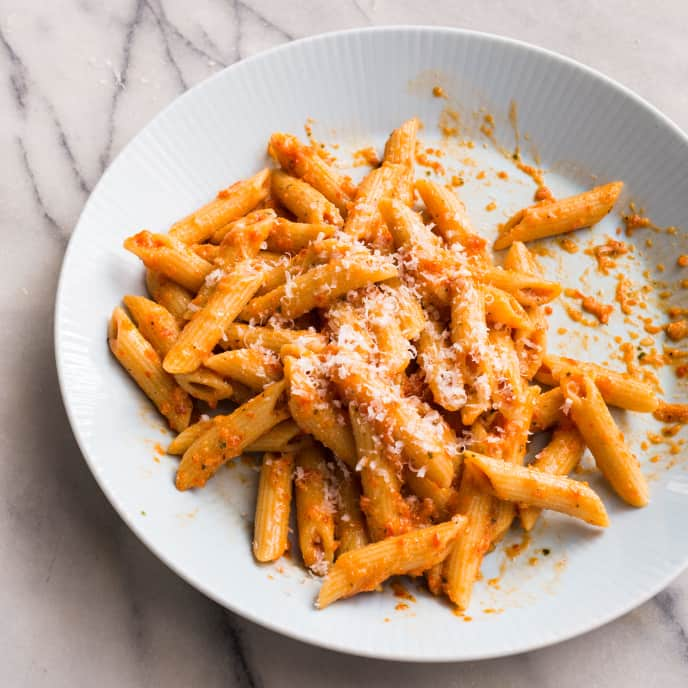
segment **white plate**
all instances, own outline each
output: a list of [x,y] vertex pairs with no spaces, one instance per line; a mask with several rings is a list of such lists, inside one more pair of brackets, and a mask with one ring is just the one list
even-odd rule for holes
[[[652,479],[652,504],[642,511],[624,507],[593,475],[589,478],[607,503],[612,523],[603,533],[563,518],[547,516],[524,555],[509,561],[501,546],[485,560],[484,579],[476,587],[468,623],[454,615],[448,606],[419,592],[407,610],[394,610],[399,600],[391,594],[363,595],[319,612],[312,605],[319,584],[289,560],[281,561],[282,571],[253,563],[250,546],[255,474],[243,464],[222,472],[202,491],[179,493],[172,484],[177,459],[165,456],[155,461],[154,443],[169,441],[158,417],[110,355],[106,343],[106,320],[124,293],[143,293],[142,268],[122,247],[124,237],[143,227],[161,231],[233,180],[255,172],[265,161],[266,140],[275,129],[302,134],[306,117],[315,118],[315,134],[326,141],[341,140],[348,146],[383,142],[386,134],[404,119],[416,114],[425,122],[424,139],[438,139],[437,117],[449,101],[460,109],[463,124],[477,135],[475,149],[458,149],[459,157],[478,160],[479,168],[444,158],[443,163],[461,169],[468,183],[460,190],[479,227],[491,230],[511,212],[532,201],[533,184],[477,132],[482,107],[495,115],[497,139],[510,149],[514,138],[506,119],[511,99],[518,101],[520,129],[536,147],[556,195],[585,188],[594,182],[621,178],[627,183],[622,205],[635,198],[658,224],[688,227],[688,141],[681,131],[652,107],[610,80],[563,57],[515,41],[458,30],[431,28],[388,28],[332,34],[289,44],[230,67],[176,100],[132,141],[104,175],[83,212],[65,257],[57,300],[55,334],[56,356],[63,395],[75,436],[101,488],[128,525],[173,570],[211,598],[255,622],[304,641],[354,654],[418,661],[462,660],[506,655],[554,643],[599,626],[638,605],[664,587],[688,563],[688,477],[678,455],[674,468],[648,462],[663,446],[638,451]],[[676,255],[688,252],[685,236],[639,232],[633,237],[638,249],[634,261],[620,260],[622,269],[635,275],[664,261],[664,280],[677,280]],[[617,311],[608,328],[580,329],[590,336],[588,352],[571,322],[555,309],[552,348],[600,361],[608,357],[609,336],[627,329]],[[550,275],[575,288],[592,259],[582,253],[544,260]],[[653,420],[629,414],[619,418],[636,449]],[[589,293],[601,288],[610,302],[616,281],[591,269],[582,289]],[[662,372],[667,397],[683,394],[669,370]],[[619,219],[611,216],[595,229],[595,235],[612,234]],[[442,85],[450,101],[431,97],[433,85]],[[507,561],[498,587],[487,584]],[[475,179],[475,169],[488,168],[486,180]],[[508,171],[509,183],[496,178],[494,170]],[[648,314],[656,310],[656,297],[649,295]],[[484,210],[491,199],[498,204],[494,212]],[[570,329],[565,336],[555,334],[560,325]],[[653,249],[644,248],[647,237],[655,239]]]

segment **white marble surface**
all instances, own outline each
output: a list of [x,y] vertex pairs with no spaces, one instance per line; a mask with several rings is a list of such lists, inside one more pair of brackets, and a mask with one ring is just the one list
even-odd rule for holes
[[0,0],[0,141],[4,159],[0,171],[0,224],[3,241],[0,251],[0,380],[0,612],[0,686],[205,686],[359,685],[508,686],[558,685],[682,687],[688,685],[688,572],[649,603],[598,631],[554,647],[513,658],[460,665],[404,665],[351,658],[305,646],[243,621],[206,599],[165,568],[128,531],[97,488],[72,438],[59,396],[52,352],[52,309],[58,271],[67,240],[87,196],[114,155],[167,103],[193,84],[234,61],[288,40],[332,29],[388,23],[437,23],[500,33],[555,49],[601,70],[643,95],[688,130],[688,4],[683,0],[611,0],[591,2],[535,0],[413,2],[374,0],[332,2],[265,0],[57,0],[29,3],[24,0]]

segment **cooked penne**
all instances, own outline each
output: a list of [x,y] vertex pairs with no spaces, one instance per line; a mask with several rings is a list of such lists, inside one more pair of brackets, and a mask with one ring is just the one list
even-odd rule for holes
[[237,380],[251,389],[261,390],[268,384],[278,380],[284,375],[281,363],[274,353],[267,351],[261,351],[257,349],[243,348],[245,349],[236,349],[212,356],[206,360],[205,366],[210,369],[233,380]]
[[461,201],[453,192],[437,183],[426,179],[420,179],[416,181],[415,186],[438,232],[449,246],[459,244],[470,254],[478,256],[483,264],[490,264],[491,260],[486,253],[486,243],[484,239],[475,233],[471,222],[464,205]]
[[417,118],[411,118],[405,122],[391,133],[386,143],[384,151],[384,163],[403,166],[404,170],[399,176],[396,185],[392,191],[393,195],[400,198],[406,205],[413,206],[414,194],[414,173],[415,153],[420,122]]
[[172,377],[163,370],[160,358],[149,342],[145,339],[128,317],[122,308],[118,307],[113,311],[108,330],[108,343],[113,354],[146,395],[151,399],[160,412],[168,421],[171,428],[179,432],[187,428],[192,410],[192,404],[187,394],[179,386]]
[[458,491],[453,487],[439,487],[425,476],[419,477],[418,473],[408,468],[404,471],[404,482],[409,491],[414,495],[423,501],[428,500],[432,503],[432,508],[431,517],[436,520],[442,521],[448,519],[457,511],[458,503]]
[[195,244],[190,247],[197,255],[208,262],[213,263],[217,257],[219,252],[219,246],[211,244]]
[[288,382],[289,398],[289,409],[294,420],[304,432],[312,435],[334,453],[336,457],[352,468],[356,466],[357,458],[354,440],[346,414],[337,406],[329,388],[327,379],[320,368],[320,363],[316,355],[304,351],[302,357],[285,356],[284,361],[284,375]]
[[605,402],[610,405],[638,412],[652,413],[659,406],[659,401],[649,385],[626,374],[610,370],[603,366],[593,363],[579,361],[569,358],[547,354],[543,359],[543,364],[536,376],[537,380],[547,384],[555,385],[559,383],[564,372],[570,370],[583,372],[594,381]]
[[415,117],[406,121],[399,127],[391,132],[384,149],[384,162],[404,165],[410,167],[414,167],[417,134],[420,126],[420,121]]
[[472,452],[464,452],[464,463],[479,469],[487,479],[492,493],[500,499],[546,509],[551,509],[583,520],[593,525],[605,527],[609,524],[608,516],[601,500],[592,489],[585,484],[578,481],[496,459]]
[[404,336],[401,325],[396,319],[390,319],[384,314],[373,311],[370,315],[369,327],[374,336],[377,348],[379,365],[388,370],[393,377],[397,377],[405,371],[413,357],[413,351],[408,339]]
[[175,317],[163,306],[142,296],[128,295],[123,297],[123,301],[126,307],[139,330],[144,337],[151,345],[162,359],[165,356],[179,336],[181,330]]
[[427,319],[419,299],[413,291],[401,283],[398,278],[391,278],[379,287],[384,294],[391,296],[392,303],[387,306],[387,310],[397,318],[403,336],[410,341],[417,339],[425,326]]
[[[500,406],[500,412],[505,418],[501,431],[498,447],[498,453],[502,460],[518,465],[522,465],[526,456],[528,440],[534,409],[541,390],[536,386],[532,386],[520,392],[516,391],[515,385],[511,384],[511,388],[515,390],[514,398],[510,399],[508,393]],[[510,501],[497,501],[494,506],[493,543],[500,541],[510,528],[516,514],[515,506]],[[513,365],[515,369],[515,376],[517,380],[520,373],[518,361],[516,356]],[[508,340],[511,344],[513,349],[513,343],[507,335]]]
[[379,205],[379,209],[390,233],[405,279],[409,282],[424,301],[443,310],[448,305],[450,298],[450,286],[455,277],[459,278],[470,274],[463,263],[464,259],[442,245],[442,240],[424,224],[420,215],[404,204],[392,198],[384,198]]
[[285,253],[295,253],[305,248],[313,241],[333,237],[336,231],[334,226],[327,224],[310,224],[290,221],[280,217],[274,224],[272,231],[266,240],[268,250]]
[[[521,367],[522,375],[528,379],[532,379],[540,367],[546,350],[548,326],[543,306],[533,305],[525,307],[529,322],[517,327],[513,336]],[[506,269],[538,276],[542,274],[541,270],[535,258],[522,242],[514,242],[509,248],[503,264]]]
[[414,572],[421,572],[431,568],[445,558],[452,544],[460,535],[466,524],[466,519],[456,515],[452,520],[441,524],[413,531],[383,540],[349,552],[338,558],[321,587],[316,606],[323,609],[338,599],[350,597],[360,592],[374,590],[389,577]]
[[[123,300],[142,334],[151,344],[161,358],[165,357],[179,337],[180,329],[171,313],[158,304],[143,297],[128,295]],[[219,401],[233,397],[234,390],[230,382],[220,375],[206,368],[200,368],[191,373],[176,375],[175,379],[179,386],[191,396],[204,401],[214,408]]]
[[301,179],[321,193],[324,197],[336,206],[342,214],[346,214],[348,206],[355,192],[355,188],[350,179],[342,175],[324,161],[317,151],[312,148],[301,143],[296,137],[282,133],[276,133],[271,136],[268,147],[269,152],[286,172]]
[[246,447],[245,451],[250,452],[288,452],[298,445],[298,441],[294,442],[301,436],[301,430],[293,420],[287,420],[274,427],[262,436]]
[[342,240],[342,234],[340,233],[332,237],[322,239],[317,238],[312,241],[304,248],[295,255],[283,254],[280,262],[274,264],[267,270],[263,287],[259,290],[259,294],[263,294],[285,284],[294,277],[302,274],[313,267],[325,264],[333,260],[357,253],[366,253],[366,248],[361,244],[354,244],[348,239]]
[[232,382],[233,393],[232,396],[232,401],[239,405],[243,405],[256,396],[256,391],[249,388],[237,381]]
[[[578,464],[585,449],[585,443],[579,431],[570,423],[556,428],[548,445],[538,454],[530,466],[534,469],[555,475],[568,475]],[[541,508],[530,506],[519,507],[519,515],[522,527],[527,531],[532,530],[541,512]]]
[[261,562],[275,561],[283,555],[288,546],[288,536],[294,462],[294,454],[286,453],[278,454],[266,453],[263,458],[260,474],[254,524],[253,552],[256,559]]
[[194,371],[207,359],[227,328],[246,305],[262,281],[262,274],[247,262],[240,265],[229,275],[222,277],[216,286],[207,303],[184,328],[179,338],[165,357],[163,366],[169,373],[189,373]]
[[440,331],[439,325],[435,322],[429,321],[419,338],[417,347],[418,353],[418,362],[424,373],[426,382],[432,392],[435,402],[449,411],[458,411],[466,404],[467,399],[461,365],[456,351],[451,345],[449,331]]
[[466,609],[469,604],[474,583],[478,577],[483,559],[492,541],[492,512],[494,499],[484,488],[484,479],[472,466],[466,465],[464,471],[458,495],[458,511],[467,520],[464,532],[456,540],[443,564],[442,577],[444,581],[444,589],[450,600],[461,610]]
[[353,356],[346,356],[345,365],[336,366],[332,371],[332,375],[340,391],[350,403],[355,402],[371,418],[381,434],[391,434],[396,442],[400,442],[412,467],[442,487],[449,487],[454,477],[454,458],[458,452],[456,439],[452,430],[442,417],[425,405],[415,403],[412,398],[405,397],[390,388],[389,383],[376,375],[372,369],[359,361]]
[[336,536],[339,543],[337,550],[337,556],[349,551],[358,549],[368,544],[369,540],[364,517],[360,505],[361,492],[355,475],[347,468],[343,464],[339,463],[335,470],[337,485],[337,503]]
[[498,288],[488,285],[483,285],[482,288],[484,295],[486,316],[488,320],[493,323],[498,323],[507,327],[516,329],[525,330],[529,332],[533,329],[533,325],[526,311],[516,298],[512,295]]
[[300,450],[296,455],[295,489],[296,515],[299,545],[305,566],[318,576],[326,575],[333,561],[337,545],[335,537],[336,492],[327,466],[325,452],[316,445]]
[[328,342],[323,335],[313,331],[307,330],[280,329],[265,327],[251,326],[246,324],[234,322],[227,326],[219,345],[224,347],[237,349],[255,347],[267,349],[279,353],[283,346],[290,344],[296,344],[317,352],[322,351]]
[[188,290],[195,292],[201,287],[207,276],[213,269],[213,265],[199,257],[195,252],[173,236],[160,234],[153,234],[147,231],[143,231],[125,240],[124,247],[139,257],[148,269],[161,273]]
[[171,442],[167,449],[167,453],[171,455],[183,455],[188,448],[207,430],[212,426],[213,420],[206,417],[189,426],[179,433]]
[[368,173],[359,186],[353,203],[349,210],[346,222],[343,228],[344,232],[352,236],[356,239],[370,239],[374,236],[382,222],[378,208],[380,201],[389,194],[398,183],[405,171],[402,165],[384,164]]
[[297,178],[280,171],[272,171],[272,192],[284,207],[291,211],[298,221],[313,224],[329,224],[337,226],[342,226],[344,222],[336,206],[332,203],[321,193],[309,184]]
[[623,182],[612,182],[575,196],[553,201],[539,203],[519,211],[500,229],[500,235],[493,245],[496,250],[506,248],[514,241],[530,241],[569,232],[596,224],[611,211],[623,187]]
[[270,171],[265,169],[248,179],[239,181],[218,193],[216,198],[178,222],[170,228],[170,234],[184,243],[190,245],[205,241],[223,226],[241,217],[254,208],[268,196]]
[[383,281],[397,276],[397,270],[393,263],[385,258],[370,255],[365,258],[352,259],[345,258],[314,268],[269,293],[255,299],[242,311],[241,317],[244,321],[254,319],[263,321],[277,310],[286,318],[293,319],[317,307],[323,309],[345,293],[371,283]]
[[562,417],[564,409],[566,409],[565,400],[563,393],[559,387],[555,387],[547,392],[539,395],[534,410],[532,418],[532,429],[535,431],[543,431],[549,429]]
[[[261,208],[251,212],[222,226],[214,232],[210,239],[213,243],[218,245],[222,243],[226,236],[231,233],[240,236],[245,235],[249,227],[266,221],[271,225],[277,219],[277,215],[273,209],[269,208]],[[216,255],[219,252],[219,247],[215,246]],[[206,246],[212,246],[212,244],[206,244]]]
[[648,486],[637,459],[631,452],[626,443],[623,434],[614,421],[600,392],[592,379],[585,374],[565,373],[560,383],[565,398],[570,404],[570,415],[594,457],[598,467],[618,495],[628,503],[637,507],[645,506],[649,502]]
[[471,425],[479,415],[490,407],[493,390],[496,386],[494,373],[493,358],[490,354],[491,347],[489,343],[486,321],[485,295],[482,290],[466,282],[454,290],[451,301],[451,316],[450,331],[452,341],[460,352],[457,358],[465,384],[470,386],[466,403],[462,409],[462,421],[464,425]]
[[401,484],[394,465],[384,453],[382,440],[375,435],[371,424],[358,410],[353,403],[348,408],[355,441],[358,461],[355,469],[360,472],[363,495],[362,506],[366,519],[371,540],[378,541],[407,531],[411,525],[409,509],[401,494]]
[[211,408],[215,408],[219,401],[233,398],[235,393],[234,388],[231,382],[209,369],[201,367],[190,373],[175,375],[175,379],[178,385],[194,398],[199,399],[207,403]]
[[552,301],[560,295],[562,288],[558,283],[546,280],[540,276],[497,267],[486,267],[477,274],[479,280],[511,294],[524,306],[534,306],[543,305]]
[[286,381],[281,381],[272,384],[262,393],[238,408],[229,416],[216,416],[208,429],[197,438],[184,454],[176,475],[176,486],[180,491],[196,487],[203,487],[219,468],[230,459],[238,456],[248,446],[276,425],[290,417],[287,408],[279,403],[283,397],[286,387]]
[[185,314],[189,304],[193,298],[190,292],[160,273],[149,269],[146,272],[146,283],[147,289],[152,299],[165,308],[175,317],[177,324],[181,327],[186,324]]

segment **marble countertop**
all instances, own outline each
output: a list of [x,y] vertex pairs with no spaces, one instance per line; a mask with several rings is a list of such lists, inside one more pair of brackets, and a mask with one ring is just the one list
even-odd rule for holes
[[334,2],[263,0],[111,0],[66,0],[38,3],[4,0],[0,4],[0,134],[4,163],[0,169],[0,225],[2,229],[0,311],[0,449],[3,478],[0,482],[0,678],[1,686],[190,686],[374,685],[493,686],[624,686],[659,685],[670,688],[688,685],[688,571],[650,602],[603,628],[561,645],[511,658],[458,665],[409,665],[353,658],[303,645],[246,622],[206,599],[161,564],[122,523],[96,485],[72,437],[60,399],[52,350],[52,317],[55,288],[63,252],[87,196],[111,160],[144,124],[181,92],[225,66],[271,46],[314,33],[371,24],[434,23],[500,33],[551,48],[587,63],[637,91],[688,131],[688,5],[685,0],[580,2],[573,0],[442,1],[427,4],[405,0],[361,0]]

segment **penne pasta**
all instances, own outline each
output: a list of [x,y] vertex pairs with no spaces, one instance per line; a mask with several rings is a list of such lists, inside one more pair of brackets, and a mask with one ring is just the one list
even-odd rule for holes
[[614,421],[603,398],[592,379],[584,374],[566,373],[560,383],[565,398],[570,404],[570,415],[594,457],[598,467],[618,495],[630,505],[638,507],[645,506],[649,500],[647,483],[636,457],[630,451],[621,432]]
[[337,226],[342,226],[344,222],[337,207],[311,185],[297,178],[280,171],[272,171],[272,192],[279,202],[295,216],[299,222],[314,224],[329,224]]
[[472,466],[466,465],[464,471],[458,495],[458,511],[466,520],[466,525],[463,533],[454,543],[443,565],[442,576],[445,591],[450,600],[461,610],[466,609],[470,602],[473,586],[480,572],[482,561],[492,542],[492,510],[494,500],[485,489],[483,477]]
[[160,358],[151,345],[143,336],[128,317],[122,308],[117,307],[113,312],[108,329],[108,344],[113,354],[146,395],[151,399],[160,412],[167,420],[172,429],[180,432],[187,427],[192,411],[192,403],[188,396],[179,386],[172,377],[163,370]]
[[338,599],[350,597],[360,592],[374,590],[389,577],[427,570],[445,558],[452,544],[460,535],[465,526],[466,521],[462,516],[456,516],[450,521],[437,525],[412,531],[371,544],[359,549],[351,551],[338,558],[321,587],[316,606],[323,609]]
[[371,540],[377,541],[406,532],[411,526],[409,509],[401,494],[401,485],[395,466],[384,453],[382,440],[376,436],[370,423],[361,414],[355,405],[351,404],[348,408],[356,446],[357,456],[356,471],[360,472],[363,497],[361,505],[364,512]]
[[215,266],[225,272],[230,272],[241,262],[256,258],[261,250],[265,245],[278,219],[273,210],[261,210],[254,213],[252,219],[244,218],[231,224],[219,245],[218,252],[214,262]]
[[467,401],[461,364],[455,348],[451,345],[449,331],[440,331],[440,326],[435,322],[429,321],[420,336],[417,344],[418,362],[425,375],[425,380],[432,393],[435,402],[449,411],[457,411],[464,407]]
[[294,464],[294,455],[289,453],[276,454],[266,453],[263,458],[260,474],[254,524],[253,554],[258,562],[268,562],[278,560],[288,548],[288,536]]
[[213,420],[207,417],[187,427],[178,434],[171,442],[167,449],[167,453],[171,455],[183,455],[188,448],[207,430],[212,426]]
[[146,283],[147,289],[151,297],[154,301],[162,306],[172,314],[180,327],[182,327],[187,323],[184,315],[192,298],[192,294],[187,290],[173,281],[156,271],[150,270],[146,270]]
[[[548,445],[538,454],[530,465],[533,469],[556,475],[568,475],[578,464],[585,449],[585,443],[579,432],[571,423],[556,428]],[[522,527],[527,531],[532,530],[541,512],[541,508],[530,506],[522,506],[519,510],[519,515]]]
[[520,466],[472,452],[464,452],[464,464],[476,467],[487,479],[492,493],[500,499],[545,509],[551,509],[583,520],[593,525],[605,527],[610,523],[603,503],[593,490],[584,483],[548,473],[529,467]]
[[301,430],[295,422],[291,419],[278,424],[262,436],[246,447],[245,451],[250,452],[287,452],[292,451],[292,447],[296,447],[300,444],[298,440],[301,436]]
[[353,356],[345,356],[345,364],[333,367],[332,376],[343,396],[351,403],[356,403],[372,420],[380,434],[391,434],[395,441],[400,443],[411,466],[441,487],[449,487],[454,477],[454,458],[458,452],[456,439],[452,430],[439,414],[423,404],[415,404],[413,400],[391,390],[388,383],[375,375],[374,371]]
[[514,296],[498,288],[488,285],[483,285],[482,288],[484,295],[486,318],[493,324],[500,324],[507,327],[527,331],[529,334],[533,329],[533,325],[527,312]]
[[176,475],[176,486],[180,491],[196,487],[203,487],[219,468],[230,459],[239,456],[244,449],[276,425],[288,418],[289,413],[285,406],[279,404],[286,390],[286,381],[272,383],[266,390],[235,410],[232,414],[225,416],[215,416],[211,425],[191,445],[184,454]]
[[263,321],[278,310],[285,318],[294,319],[315,308],[324,308],[344,294],[373,282],[379,282],[397,276],[397,270],[392,262],[382,257],[369,256],[364,259],[343,258],[315,268],[293,279],[285,285],[255,299],[241,312],[242,320],[258,320]]
[[[142,297],[128,295],[123,300],[144,337],[148,340],[161,358],[163,359],[179,338],[180,330],[174,318],[168,311],[158,304]],[[222,400],[232,398],[234,394],[234,390],[230,382],[220,375],[206,368],[199,368],[191,373],[176,375],[175,379],[178,385],[192,397],[202,400],[213,408]]]
[[457,512],[458,504],[458,491],[453,487],[439,487],[425,476],[419,478],[418,473],[407,468],[404,472],[404,482],[409,492],[425,502],[429,501],[432,505],[431,516],[434,520],[442,521],[447,519]]
[[178,385],[183,389],[191,396],[207,403],[211,408],[215,408],[219,401],[233,398],[235,393],[234,387],[230,382],[211,370],[202,367],[190,373],[175,375],[175,379]]
[[363,180],[359,186],[354,200],[349,210],[343,231],[356,239],[368,240],[373,237],[382,223],[378,208],[381,200],[386,197],[399,182],[405,171],[403,166],[392,164],[384,164],[370,172]]
[[395,187],[392,191],[393,195],[399,198],[408,206],[413,205],[414,197],[414,169],[417,138],[420,122],[417,118],[411,118],[405,122],[391,133],[386,143],[384,151],[384,163],[402,166],[403,170],[399,175]]
[[[270,208],[260,208],[249,213],[222,226],[215,231],[209,240],[214,243],[205,246],[220,245],[230,233],[236,236],[245,236],[248,232],[249,228],[267,222],[270,228],[277,218],[276,212]],[[217,256],[220,250],[218,246],[214,247]]]
[[569,358],[547,354],[543,359],[543,364],[535,378],[545,384],[555,385],[560,383],[562,375],[565,371],[579,371],[584,373],[592,379],[600,392],[605,402],[610,405],[638,412],[652,413],[658,406],[659,402],[653,390],[649,385],[626,374],[610,370],[603,366],[593,363],[579,361]]
[[[513,335],[514,341],[520,362],[522,375],[528,379],[532,379],[540,367],[546,350],[548,328],[544,308],[540,305],[532,305],[525,308],[529,322],[517,327]],[[503,263],[506,269],[537,276],[541,276],[542,272],[534,257],[522,242],[515,242],[510,246]]]
[[295,490],[296,516],[299,544],[305,566],[317,575],[324,576],[332,565],[337,544],[335,537],[336,491],[333,487],[324,451],[315,444],[298,452],[296,456]]
[[262,274],[254,269],[249,263],[243,263],[230,274],[220,279],[207,303],[186,326],[178,339],[165,357],[163,366],[169,373],[190,373],[197,369],[210,355],[213,349],[222,337],[224,332],[248,302],[259,286],[262,280]]
[[260,349],[267,349],[279,353],[283,346],[292,344],[304,347],[315,352],[323,351],[327,343],[326,338],[322,335],[313,331],[307,330],[280,329],[267,327],[251,326],[246,324],[234,322],[227,326],[219,345],[228,348],[238,349],[256,347]]
[[469,387],[467,399],[461,411],[463,425],[471,425],[479,415],[490,407],[493,390],[496,386],[493,363],[486,322],[485,294],[479,289],[465,282],[462,289],[456,289],[452,295],[450,332],[452,341],[460,352],[457,358],[463,380]]
[[476,256],[486,265],[492,263],[486,252],[486,241],[475,232],[464,205],[458,197],[450,190],[433,181],[425,179],[418,179],[414,185],[419,194],[437,231],[449,246],[459,245],[468,253]]
[[216,198],[178,222],[170,228],[170,235],[188,245],[197,244],[206,240],[215,232],[232,221],[241,217],[254,208],[268,196],[270,172],[265,169],[248,179],[239,181],[218,193]]
[[559,284],[544,279],[540,276],[497,267],[488,267],[480,271],[477,276],[480,281],[513,295],[522,306],[538,306],[551,302],[559,296],[562,290]]
[[560,420],[566,407],[564,395],[559,387],[555,387],[547,392],[539,395],[533,412],[532,421],[532,429],[537,432],[547,430]]
[[203,284],[207,276],[213,269],[213,265],[200,257],[182,242],[171,235],[153,234],[147,231],[143,231],[125,240],[124,247],[140,258],[149,270],[159,272],[191,292],[196,292]]
[[514,241],[530,241],[564,233],[596,224],[611,211],[623,187],[622,182],[612,182],[575,196],[558,200],[539,203],[519,211],[500,229],[500,235],[493,245],[496,250],[507,248]]
[[355,468],[357,461],[354,439],[349,424],[347,416],[336,404],[326,378],[322,371],[317,356],[309,352],[303,352],[302,357],[284,356],[284,375],[288,383],[289,397],[289,407],[292,417],[304,433],[310,434],[330,450],[342,461],[351,468]]
[[219,252],[219,247],[215,245],[211,244],[195,244],[190,247],[198,256],[210,263],[213,263],[217,257]]
[[336,230],[334,226],[327,224],[312,224],[293,222],[282,218],[275,221],[271,234],[267,238],[267,250],[285,253],[296,253],[307,247],[311,242],[334,237]]
[[343,464],[339,463],[335,470],[337,486],[337,503],[336,536],[338,541],[337,556],[349,551],[358,549],[368,544],[369,540],[364,517],[360,504],[361,492],[355,475]]
[[205,366],[221,375],[240,382],[251,389],[260,391],[269,383],[279,380],[283,375],[282,364],[274,353],[267,351],[261,351],[257,349],[243,348],[245,349],[236,349],[212,356],[206,360]]
[[179,336],[181,330],[175,317],[165,308],[159,304],[144,297],[133,295],[123,296],[123,301],[126,307],[139,330],[144,337],[151,345],[162,359],[165,356]]
[[318,191],[328,200],[336,206],[341,213],[345,215],[355,192],[355,188],[350,179],[342,175],[332,167],[328,165],[313,147],[302,144],[296,137],[282,133],[276,133],[271,136],[268,147],[269,152],[287,173],[301,179]]

